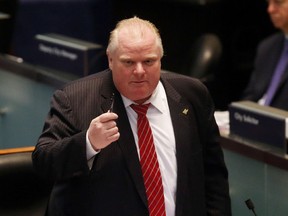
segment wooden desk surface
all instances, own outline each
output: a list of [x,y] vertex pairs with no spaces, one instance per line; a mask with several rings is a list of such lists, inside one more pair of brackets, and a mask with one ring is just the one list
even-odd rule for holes
[[33,146],[30,146],[26,147],[13,148],[5,149],[0,149],[0,155],[7,154],[19,153],[24,152],[31,152],[33,151],[35,147]]

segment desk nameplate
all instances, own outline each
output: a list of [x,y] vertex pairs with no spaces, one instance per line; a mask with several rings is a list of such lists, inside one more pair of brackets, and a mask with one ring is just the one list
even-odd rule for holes
[[288,117],[288,112],[274,108],[270,107],[265,107],[249,101],[233,102],[229,107],[230,134],[235,135],[254,142],[266,144],[279,149],[287,154],[286,124]]

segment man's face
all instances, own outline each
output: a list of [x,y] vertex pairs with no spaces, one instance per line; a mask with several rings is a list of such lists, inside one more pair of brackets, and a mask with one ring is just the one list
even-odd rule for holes
[[272,22],[275,27],[285,32],[286,33],[288,33],[288,0],[267,0],[268,4],[267,10],[270,16]]
[[111,53],[107,53],[108,56],[109,66],[112,71],[113,76],[113,80],[116,87],[121,94],[135,102],[141,104],[149,98],[156,87],[158,83],[160,78],[161,62],[161,55],[160,48],[156,42],[155,36],[152,32],[148,31],[142,38],[134,37],[130,34],[124,30],[124,31],[119,32],[118,42],[118,47],[115,51]]

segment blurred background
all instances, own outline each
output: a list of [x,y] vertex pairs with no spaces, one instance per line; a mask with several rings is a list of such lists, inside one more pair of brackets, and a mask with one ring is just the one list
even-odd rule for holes
[[[212,95],[218,110],[225,110],[230,102],[238,99],[247,83],[250,74],[253,68],[253,61],[255,54],[255,48],[260,40],[275,31],[266,12],[267,1],[258,0],[150,0],[23,0],[0,0],[0,11],[3,17],[0,21],[0,52],[22,58],[26,63],[37,64],[36,42],[35,35],[40,34],[55,33],[99,44],[106,47],[109,34],[118,20],[136,15],[142,18],[152,21],[159,29],[164,44],[165,54],[162,64],[163,69],[194,76],[191,68],[195,61],[195,41],[205,34],[213,34],[220,41],[221,49],[221,55],[213,69],[213,79],[209,79],[206,83]],[[106,57],[98,59],[97,68],[92,73],[107,67]],[[2,14],[8,14],[8,17],[4,18]],[[101,55],[105,55],[104,51]]]
[[[69,81],[107,68],[107,60],[105,54],[109,34],[119,20],[135,16],[152,21],[159,29],[163,42],[165,54],[162,61],[163,69],[199,78],[208,88],[213,98],[217,111],[225,111],[231,102],[239,100],[251,74],[257,45],[262,39],[276,31],[272,25],[266,11],[267,5],[266,0],[0,0],[0,184],[2,188],[0,196],[0,215],[43,215],[49,195],[49,188],[43,186],[35,176],[32,166],[31,155],[40,133],[49,108],[50,99],[54,91]],[[254,201],[257,214],[265,216],[286,216],[288,211],[286,200],[282,198],[287,196],[288,166],[287,154],[276,154],[268,149],[232,139],[228,136],[221,134],[220,141],[223,148],[228,169],[233,216],[253,215],[243,202],[249,198]],[[79,60],[71,61],[77,55]],[[19,197],[15,201],[15,194]],[[50,53],[63,55],[58,56]]]

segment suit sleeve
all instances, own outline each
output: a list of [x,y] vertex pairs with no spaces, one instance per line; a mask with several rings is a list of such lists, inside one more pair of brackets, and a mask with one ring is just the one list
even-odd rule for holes
[[44,127],[34,151],[32,155],[33,163],[34,167],[38,173],[40,173],[44,178],[52,180],[63,180],[83,175],[87,175],[89,172],[86,155],[86,130],[81,130],[76,126],[80,126],[79,122],[76,118],[75,111],[71,107],[69,100],[65,92],[61,90],[57,90],[54,94],[51,101],[51,107],[45,122]]

